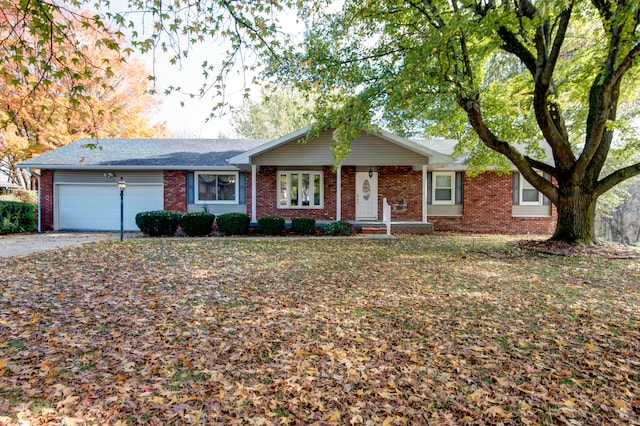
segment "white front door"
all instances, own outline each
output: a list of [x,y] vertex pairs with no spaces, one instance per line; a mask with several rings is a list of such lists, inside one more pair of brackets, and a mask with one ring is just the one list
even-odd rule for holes
[[356,172],[356,220],[378,220],[378,176],[377,172],[373,172],[371,178],[368,172]]

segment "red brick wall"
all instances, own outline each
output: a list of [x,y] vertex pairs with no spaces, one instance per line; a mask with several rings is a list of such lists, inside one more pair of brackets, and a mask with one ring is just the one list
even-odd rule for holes
[[40,190],[40,198],[41,230],[44,231],[50,231],[54,229],[54,186],[53,171],[46,169],[41,170],[39,192]]
[[163,175],[164,195],[164,210],[187,212],[187,172],[180,170],[165,170]]
[[[257,174],[256,189],[256,214],[257,218],[267,215],[277,215],[289,220],[296,217],[307,217],[325,221],[335,220],[336,212],[335,194],[336,188],[336,175],[332,170],[332,166],[323,167],[324,177],[324,208],[320,209],[309,208],[291,209],[278,209],[277,182],[277,167],[261,166]],[[250,173],[247,177],[247,213],[251,214],[251,207],[250,192],[251,180]],[[343,183],[342,181],[344,195],[344,180]]]
[[[428,221],[433,223],[436,231],[452,231],[515,234],[552,234],[555,228],[556,212],[552,207],[552,217],[512,217],[512,188],[511,175],[500,176],[493,172],[487,172],[475,178],[464,176],[464,192],[463,203],[464,215],[460,217],[428,216]],[[399,204],[402,199],[406,199],[406,210],[395,208],[392,212],[392,221],[422,221],[422,171],[415,171],[411,166],[378,167],[379,220],[382,216],[382,200],[385,196],[390,204]],[[335,201],[336,185],[336,176],[330,166],[324,167],[324,209],[277,209],[277,168],[261,166],[257,175],[256,214],[258,218],[265,215],[277,215],[289,220],[295,217],[309,217],[326,221],[335,220],[336,205]],[[342,166],[341,171],[342,207],[341,214],[342,220],[355,220],[356,194],[355,182],[356,168],[351,166]],[[247,213],[251,214],[251,176],[247,174]]]
[[[388,203],[392,206],[391,221],[422,221],[422,171],[414,171],[410,165],[405,167],[386,167],[378,168],[379,208],[379,218],[382,219],[382,214],[383,198],[387,198]],[[399,205],[403,199],[407,202],[402,209]]]
[[[295,217],[308,217],[327,221],[336,219],[336,196],[337,186],[336,175],[333,171],[331,166],[324,167],[324,207],[320,209],[277,209],[277,168],[261,166],[257,176],[256,212],[257,218],[266,215],[277,215],[289,220]],[[390,204],[399,203],[401,199],[407,199],[407,208],[402,212],[398,211],[392,213],[393,220],[409,220],[420,221],[422,217],[422,210],[421,191],[422,183],[421,172],[414,172],[411,167],[386,167],[378,169],[379,203],[379,218],[382,217],[382,198],[386,196]],[[356,208],[356,169],[352,166],[342,166],[341,171],[341,190],[342,194],[341,211],[341,219],[346,220],[355,220]],[[247,179],[247,212],[251,213],[250,188],[250,175]]]
[[557,210],[552,206],[552,215],[548,217],[512,217],[512,179],[511,174],[500,176],[493,172],[487,172],[473,178],[464,175],[463,217],[428,216],[428,221],[433,223],[435,231],[455,231],[489,233],[518,234],[552,234],[555,228]]
[[[341,191],[342,195],[341,208],[341,220],[355,220],[356,208],[356,169],[352,166],[343,166],[341,169]],[[331,196],[335,199],[335,189]]]

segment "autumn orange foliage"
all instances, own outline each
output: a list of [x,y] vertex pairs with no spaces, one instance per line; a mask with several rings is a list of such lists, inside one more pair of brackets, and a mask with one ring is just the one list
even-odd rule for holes
[[159,102],[149,93],[150,83],[144,64],[139,60],[114,47],[114,40],[122,45],[122,38],[111,30],[96,23],[90,15],[56,10],[51,16],[60,28],[58,33],[51,33],[50,44],[44,44],[32,35],[34,25],[14,1],[5,1],[0,16],[0,57],[3,61],[0,70],[0,170],[16,183],[26,184],[24,177],[16,168],[17,162],[85,137],[166,137],[167,129],[164,123],[153,124],[153,113]]

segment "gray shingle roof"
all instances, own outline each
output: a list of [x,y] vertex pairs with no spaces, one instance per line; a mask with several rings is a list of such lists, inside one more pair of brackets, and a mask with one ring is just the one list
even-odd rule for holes
[[[227,159],[267,142],[263,140],[228,139],[82,139],[20,163],[20,167],[27,168],[46,168],[50,169],[65,168],[79,168],[94,169],[107,166],[111,168],[182,169],[222,167],[230,166]],[[86,144],[97,144],[100,148],[87,148]]]

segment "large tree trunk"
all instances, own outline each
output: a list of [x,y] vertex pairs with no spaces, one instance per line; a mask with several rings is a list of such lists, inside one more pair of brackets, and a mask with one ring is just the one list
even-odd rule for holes
[[573,243],[586,243],[591,244],[596,242],[595,233],[595,214],[597,198],[590,192],[578,186],[574,186],[568,190],[560,191],[558,202],[556,206],[558,214],[557,225],[556,230],[551,240],[568,242]]

